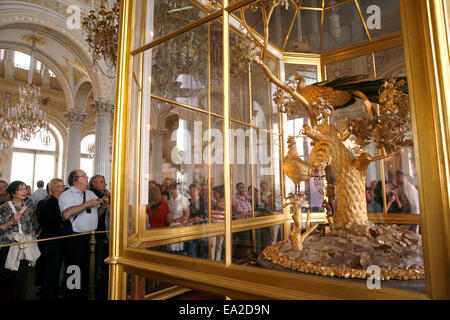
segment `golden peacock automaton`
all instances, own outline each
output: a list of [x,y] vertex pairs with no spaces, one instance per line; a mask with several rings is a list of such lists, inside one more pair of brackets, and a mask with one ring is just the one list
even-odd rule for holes
[[[266,261],[284,268],[318,275],[360,279],[366,279],[371,275],[366,271],[369,266],[380,267],[382,280],[411,280],[424,279],[425,274],[423,264],[421,235],[396,225],[375,225],[368,220],[365,192],[366,180],[366,171],[370,163],[389,157],[412,144],[411,125],[406,78],[370,79],[364,76],[345,77],[306,86],[302,77],[296,77],[295,81],[285,82],[276,77],[265,62],[269,35],[269,23],[275,8],[280,5],[288,5],[288,1],[260,0],[240,10],[260,10],[264,25],[264,36],[260,37],[247,25],[245,14],[241,14],[246,36],[238,46],[240,52],[233,52],[233,58],[256,62],[270,81],[278,87],[274,99],[280,112],[292,114],[305,111],[310,121],[299,134],[309,138],[313,147],[307,161],[302,161],[297,152],[295,135],[287,138],[288,149],[283,161],[283,171],[296,185],[295,192],[290,194],[285,206],[292,205],[294,226],[288,239],[265,248],[262,255]],[[327,212],[327,223],[323,225],[316,224],[312,227],[309,218],[310,212],[306,198],[298,186],[313,177],[326,181],[323,186],[324,206]],[[364,119],[347,119],[338,123],[332,120],[334,111],[352,105],[357,101],[364,104],[367,115]],[[381,152],[379,156],[372,156],[363,148],[373,141]],[[351,150],[346,146],[346,142],[351,136],[357,147]],[[302,221],[302,210],[306,210],[306,221]]]

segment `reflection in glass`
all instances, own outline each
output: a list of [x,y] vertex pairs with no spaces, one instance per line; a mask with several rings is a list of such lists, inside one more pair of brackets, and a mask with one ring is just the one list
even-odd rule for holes
[[375,60],[377,77],[400,76],[406,76],[406,68],[405,61],[404,50],[403,46],[400,46],[386,50],[375,52]]
[[282,49],[293,19],[296,12],[296,7],[290,3],[287,9],[283,6],[277,6],[274,11],[271,19],[269,29],[270,27],[269,41],[277,46],[280,50]]
[[[128,165],[126,169],[126,176],[128,176],[128,198],[129,196],[128,205],[128,237],[130,237],[137,232],[137,218],[133,215],[136,213],[134,209],[137,202],[136,197],[138,193],[135,188],[136,182],[136,178],[138,174],[136,166],[136,147],[135,143],[137,134],[136,130],[130,130],[130,136],[127,141],[127,152],[126,157]],[[140,54],[132,58],[134,66],[132,81],[130,90],[131,98],[129,102],[127,121],[127,127],[132,128],[137,122],[137,111],[140,106],[141,101],[140,99],[142,91],[137,79],[139,79],[140,71],[138,61],[144,57]]]
[[164,178],[169,178],[179,184],[180,191],[184,196],[188,197],[188,188],[191,183],[207,183],[208,175],[208,169],[204,164],[207,158],[207,142],[208,116],[205,114],[170,104],[160,100],[154,99],[153,104],[159,112],[158,118],[152,117],[150,123],[150,147],[151,151],[150,160],[149,181],[153,180],[162,185]]
[[151,41],[153,36],[153,32],[148,31],[145,35],[143,34],[146,29],[146,23],[151,23],[142,15],[146,12],[147,2],[146,0],[137,0],[135,6],[135,17],[134,40],[134,49],[138,49],[146,43]]
[[[380,161],[370,163],[367,170],[366,177],[366,189],[367,211],[369,213],[383,213],[383,197],[382,192],[379,188],[382,183],[382,174],[381,170]],[[372,142],[367,148],[372,156],[377,154],[373,143]]]
[[[163,245],[154,246],[150,246],[146,248],[147,250],[160,252],[201,259],[208,260],[213,260],[210,250],[212,245],[211,243],[211,239],[216,237],[202,238],[200,234],[199,237],[194,239],[181,242],[172,243]],[[216,255],[214,252],[214,258]],[[220,261],[219,259],[215,261]],[[222,255],[222,253],[219,254]]]
[[208,25],[206,24],[184,33],[161,44],[152,49],[151,61],[145,61],[152,64],[151,78],[151,93],[165,98],[202,109],[207,110],[208,106],[207,102],[208,72]]
[[258,255],[267,247],[284,239],[284,233],[282,224],[272,226],[263,228],[254,229],[233,233],[232,242],[232,260],[234,264],[240,264],[257,266]]
[[306,85],[310,85],[315,83],[318,81],[317,72],[317,66],[315,65],[292,64],[291,64],[286,64],[284,65],[285,69],[285,77],[286,81],[295,81],[295,76],[298,75],[303,77]]
[[249,127],[232,122],[230,126],[230,153],[231,175],[232,190],[234,190],[234,196],[232,200],[232,205],[233,219],[244,219],[252,217],[252,207],[251,200],[249,195],[252,191],[252,185],[251,181],[252,173],[251,160],[252,162],[251,143],[251,129]]
[[160,0],[156,1],[151,1],[155,4],[155,8],[147,8],[147,10],[151,10],[155,13],[154,20],[154,26],[153,30],[154,34],[153,38],[157,39],[193,22],[206,16],[204,12],[187,0]]
[[190,290],[149,278],[141,276],[128,273],[126,283],[126,300],[159,300],[163,297],[166,298],[168,293],[173,292],[174,295],[180,294]]
[[369,78],[373,76],[373,61],[370,55],[365,55],[349,59],[326,65],[326,69],[327,79],[330,80],[345,76],[362,75],[367,75]]
[[322,52],[334,50],[338,49],[364,41],[368,40],[364,26],[354,1],[350,1],[339,6],[325,11],[324,14],[324,27],[322,41]]
[[224,172],[223,159],[224,161],[223,152],[223,119],[211,115],[211,120],[210,141],[208,146],[210,154],[210,160],[209,158],[211,177],[211,223],[220,223],[224,222],[225,215],[224,198]]
[[414,154],[413,148],[407,148],[401,152],[385,160],[385,177],[391,190],[386,189],[387,202],[388,204],[392,202],[398,206],[391,212],[398,213],[404,213],[419,214],[419,201],[417,183],[417,177]]
[[256,153],[254,159],[253,169],[254,173],[253,178],[253,184],[254,188],[253,193],[249,195],[256,200],[252,202],[255,212],[255,216],[261,216],[274,214],[276,212],[281,213],[282,211],[281,179],[280,162],[280,154],[279,135],[268,134],[263,130],[252,130],[253,134],[257,137]]
[[323,1],[321,0],[303,0],[301,1],[295,1],[297,2],[302,6],[307,7],[322,8],[322,5]]
[[224,261],[225,257],[225,245],[224,241],[225,239],[225,235],[223,234],[219,234],[221,235],[214,236],[209,238],[210,248],[210,260],[215,261]]
[[210,111],[219,115],[223,115],[223,33],[222,24],[213,21],[210,25]]
[[[321,188],[321,182],[317,181],[313,177],[308,181],[302,181],[300,184],[300,191],[306,195],[312,212],[323,212],[322,203],[323,205],[323,191]],[[309,120],[305,117],[299,118],[288,115],[284,125],[285,137],[298,135],[302,129],[304,124],[309,123]],[[296,138],[296,145],[298,156],[304,161],[308,161],[308,156],[312,148],[310,141],[306,136],[300,136]],[[295,185],[285,174],[285,196],[287,197],[289,193],[295,193]],[[284,157],[288,151],[287,138],[285,138],[284,145]]]
[[160,228],[168,226],[171,222],[172,216],[171,218],[169,206],[166,201],[163,201],[161,193],[160,187],[156,185],[149,186],[149,201],[146,207],[146,230],[151,229]]
[[249,63],[243,63],[237,59],[241,53],[240,48],[238,45],[240,41],[240,37],[236,33],[231,30],[230,33],[230,52],[231,56],[230,67],[230,117],[231,119],[246,123],[250,123],[250,102],[249,79]]
[[373,39],[382,37],[401,32],[401,23],[399,5],[399,0],[393,0],[387,1],[379,0],[358,0],[365,22],[366,21],[370,35]]
[[[252,107],[252,125],[261,128],[270,130],[278,133],[278,122],[279,122],[277,106],[273,102],[273,95],[276,89],[267,79],[259,65],[255,64],[251,64],[251,85]],[[276,62],[272,59],[268,59],[268,65],[272,66],[274,70],[273,71],[276,75]]]
[[315,53],[320,53],[320,37],[321,27],[322,11],[300,9],[298,13],[294,20],[295,20],[293,27],[290,34],[284,51],[292,52]]

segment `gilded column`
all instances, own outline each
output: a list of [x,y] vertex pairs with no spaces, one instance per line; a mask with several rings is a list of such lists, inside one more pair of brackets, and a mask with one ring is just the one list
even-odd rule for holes
[[80,154],[81,132],[82,127],[87,117],[87,113],[79,110],[74,109],[64,113],[64,115],[68,121],[69,130],[68,131],[68,136],[66,166],[67,177],[71,170],[80,168]]
[[106,182],[110,185],[111,157],[110,145],[111,135],[111,118],[114,105],[100,100],[97,100],[90,105],[95,109],[96,121],[95,148],[94,165],[94,174],[99,174],[105,177]]

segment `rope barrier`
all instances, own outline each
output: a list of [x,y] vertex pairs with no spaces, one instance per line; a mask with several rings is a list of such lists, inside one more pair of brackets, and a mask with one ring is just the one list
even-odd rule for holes
[[4,247],[8,247],[18,245],[34,243],[45,241],[55,240],[73,237],[94,234],[107,233],[111,231],[91,231],[89,232],[81,233],[77,233],[69,235],[56,237],[40,239],[33,240],[31,241],[21,242],[17,242],[9,244],[6,244],[0,245],[0,248]]

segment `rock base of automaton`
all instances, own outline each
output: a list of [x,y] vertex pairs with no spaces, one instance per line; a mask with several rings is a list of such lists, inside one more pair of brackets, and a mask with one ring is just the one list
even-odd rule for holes
[[293,250],[289,239],[265,248],[262,254],[264,258],[281,267],[301,272],[325,276],[353,279],[365,279],[378,274],[381,280],[415,280],[424,279],[425,273],[423,262],[421,236],[398,225],[380,226],[373,225],[368,229],[367,236],[347,234],[343,232],[335,231],[327,233],[316,233],[309,236],[304,240],[302,250],[298,251]]

